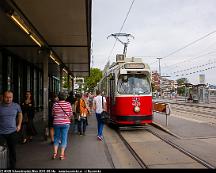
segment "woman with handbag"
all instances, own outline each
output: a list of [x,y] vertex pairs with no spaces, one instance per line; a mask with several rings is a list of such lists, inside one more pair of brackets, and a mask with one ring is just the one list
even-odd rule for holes
[[97,128],[98,130],[97,139],[102,141],[103,139],[103,132],[104,122],[101,118],[101,114],[103,111],[107,111],[106,102],[106,101],[105,97],[102,96],[100,91],[98,89],[96,92],[96,96],[93,100],[93,109],[95,110],[97,121]]
[[58,146],[59,147],[61,148],[60,155],[60,160],[64,160],[65,158],[65,154],[64,154],[66,146],[67,146],[68,133],[71,121],[70,120],[71,116],[73,115],[72,110],[71,104],[70,103],[65,101],[66,97],[64,93],[60,92],[58,96],[59,100],[59,101],[54,103],[52,110],[52,114],[54,117],[53,123],[54,129],[54,150],[53,154],[52,159],[56,159],[58,150]]

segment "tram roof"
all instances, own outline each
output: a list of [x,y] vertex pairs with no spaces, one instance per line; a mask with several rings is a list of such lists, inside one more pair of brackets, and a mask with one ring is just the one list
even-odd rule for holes
[[[46,52],[52,50],[69,72],[74,76],[88,76],[90,73],[90,60],[91,38],[91,16],[92,0],[31,0],[33,1],[25,0],[0,0],[0,46],[3,47],[17,55],[39,66],[43,61],[43,51]],[[14,11],[21,19],[39,39],[45,45],[46,49],[39,50],[40,47],[30,38],[30,33],[29,35],[19,28],[11,18],[11,15]],[[59,70],[58,65],[49,57],[49,72],[56,76],[60,75],[58,72]]]

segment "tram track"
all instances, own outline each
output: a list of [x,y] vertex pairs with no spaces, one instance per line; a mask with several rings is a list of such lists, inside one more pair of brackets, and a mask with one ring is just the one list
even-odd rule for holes
[[180,105],[184,106],[189,107],[204,108],[207,108],[216,110],[216,107],[212,106],[199,105],[191,104],[182,103],[176,102],[171,102],[167,101],[165,102],[173,105]]
[[[193,113],[193,115],[199,116],[207,118],[212,118],[216,119],[216,113],[212,113],[205,111],[207,112],[203,111],[196,111],[188,109],[177,108],[175,107],[174,109],[180,112],[186,111],[184,112],[189,112]],[[204,115],[199,115],[199,114],[203,114]]]
[[174,115],[176,114],[187,115],[191,117],[193,119],[199,119],[204,122],[208,122],[206,123],[214,125],[216,124],[216,111],[215,109],[205,108],[200,107],[198,108],[188,107],[181,105],[182,106],[177,105],[173,105],[172,108]]
[[166,137],[163,137],[157,133],[152,131],[153,130],[147,129],[146,130],[162,140],[163,141],[170,145],[171,146],[177,149],[178,150],[191,158],[204,166],[209,169],[216,169],[215,166],[212,165],[199,157],[192,153],[186,150],[182,147],[181,146],[176,144],[170,140],[165,138]]
[[[150,128],[146,127],[145,130],[153,135],[157,138],[164,142],[173,148],[177,150],[185,155],[189,157],[196,162],[208,169],[215,169],[215,166],[212,165],[196,155],[189,151],[185,149],[168,138],[164,137]],[[134,149],[124,136],[124,135],[121,134],[121,129],[117,129],[116,132],[121,140],[124,144],[125,146],[130,152],[135,159],[139,164],[141,168],[148,169],[150,168],[141,157],[136,150],[137,149]],[[161,129],[154,126],[148,125],[150,127],[156,128],[156,129],[161,131]],[[168,134],[168,133],[163,131],[163,132]],[[135,137],[139,138],[139,136],[137,136]],[[130,131],[127,132],[130,133]],[[172,137],[174,137],[173,135]]]
[[148,168],[148,167],[141,158],[138,154],[133,148],[122,135],[120,131],[121,130],[116,130],[117,133],[119,137],[126,147],[130,152],[136,161],[137,161],[141,168],[149,169]]

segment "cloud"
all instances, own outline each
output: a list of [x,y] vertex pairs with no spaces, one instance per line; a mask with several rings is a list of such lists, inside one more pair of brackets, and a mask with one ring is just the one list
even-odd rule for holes
[[[216,30],[216,24],[215,20],[216,16],[216,12],[215,8],[216,4],[216,0],[140,0],[136,0],[126,21],[122,32],[132,34],[136,39],[130,39],[127,55],[130,56],[140,56],[149,63],[157,62],[151,65],[152,69],[158,69],[157,57],[164,57],[206,34]],[[115,39],[113,38],[106,39],[108,35],[119,32],[121,26],[125,18],[132,1],[130,0],[108,0],[93,0],[93,16],[92,37],[93,43],[94,65],[99,67],[102,69],[108,59],[115,61],[115,54],[123,52],[123,46],[121,43],[117,42],[111,54]],[[212,34],[212,35],[176,53],[171,56],[161,60],[162,66],[166,72],[172,71],[164,67],[186,60],[186,61],[209,52],[216,50],[216,34]],[[185,65],[176,67],[180,69],[192,66],[195,64],[205,63],[208,59],[216,57],[212,54],[201,57],[184,66]],[[212,77],[216,69],[205,71],[207,82],[216,83],[216,79]],[[187,77],[191,80],[196,80],[198,74]],[[110,54],[112,55],[108,58]]]

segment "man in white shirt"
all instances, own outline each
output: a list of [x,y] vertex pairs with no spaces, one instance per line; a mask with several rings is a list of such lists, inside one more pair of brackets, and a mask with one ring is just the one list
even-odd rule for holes
[[[103,129],[104,123],[101,119],[100,117],[102,112],[107,110],[106,104],[106,100],[105,97],[103,97],[102,98],[101,93],[98,89],[96,92],[96,96],[97,95],[93,100],[93,109],[95,110],[97,121],[98,134],[97,137],[99,140],[103,140]],[[103,106],[102,103],[102,101],[103,102]],[[102,100],[103,98],[103,101]]]

